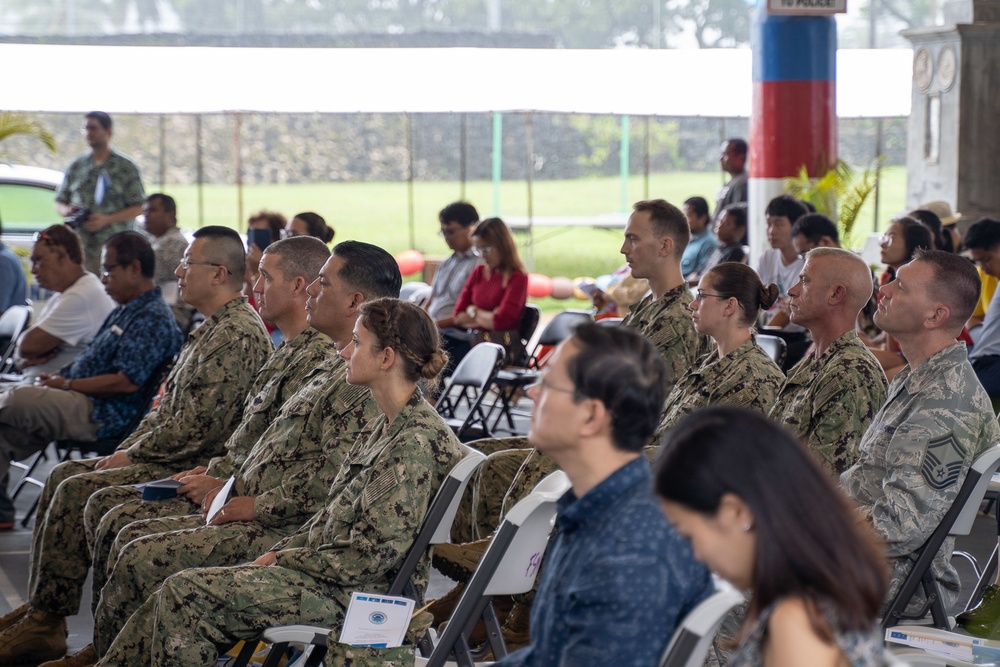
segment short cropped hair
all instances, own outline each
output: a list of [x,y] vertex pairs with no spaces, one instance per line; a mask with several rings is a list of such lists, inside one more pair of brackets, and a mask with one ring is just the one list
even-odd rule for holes
[[159,200],[165,212],[176,216],[177,207],[174,198],[164,193],[154,193],[146,196],[146,201],[149,202],[155,199]]
[[227,282],[230,287],[238,288],[242,286],[246,270],[246,254],[241,236],[233,229],[219,225],[211,225],[196,230],[192,235],[194,239],[205,239],[209,241],[205,248],[207,261],[219,264],[225,267],[229,275]]
[[311,236],[296,236],[277,241],[269,245],[263,250],[263,255],[275,256],[278,260],[277,267],[287,281],[302,276],[309,283],[313,282],[319,275],[321,270],[331,253],[328,247],[321,239]]
[[787,195],[781,195],[772,199],[768,204],[765,210],[765,215],[777,217],[786,217],[793,224],[801,217],[807,214],[807,209],[799,200]]
[[973,249],[990,250],[999,245],[1000,245],[1000,221],[989,218],[983,218],[972,224],[967,230],[963,239],[963,245],[968,249]]
[[746,157],[748,152],[748,143],[742,138],[733,137],[726,140],[726,144],[732,146],[735,153]]
[[402,281],[398,264],[391,254],[377,246],[359,241],[349,240],[337,244],[333,249],[333,255],[343,260],[343,265],[338,273],[338,277],[350,286],[363,294],[367,301],[385,297],[398,299]]
[[657,427],[665,398],[669,372],[663,359],[653,344],[638,332],[625,327],[603,327],[596,324],[584,324],[576,328],[571,339],[580,350],[567,363],[568,375],[573,383],[577,399],[589,398],[600,400],[611,415],[612,439],[616,448],[622,451],[639,452],[649,441]]
[[113,122],[109,114],[102,111],[90,111],[85,116],[86,119],[94,119],[101,125],[103,129],[108,130],[112,128]]
[[918,249],[915,253],[913,261],[925,262],[931,265],[933,270],[933,279],[930,284],[930,291],[935,299],[948,305],[956,328],[956,335],[972,315],[980,297],[981,281],[975,266],[970,260],[950,252],[940,250]]
[[439,213],[439,220],[440,224],[447,224],[450,222],[456,222],[461,226],[466,228],[478,222],[480,218],[476,208],[470,203],[463,201],[459,201],[450,204],[443,208]]
[[125,231],[114,234],[105,244],[105,249],[114,249],[119,266],[129,266],[134,260],[139,262],[141,274],[144,278],[153,278],[155,274],[155,254],[149,242],[144,235],[134,231]]
[[83,249],[82,242],[77,232],[67,225],[63,224],[57,224],[49,227],[38,233],[36,237],[36,243],[41,243],[46,246],[63,248],[70,262],[79,265],[83,265]]
[[807,213],[794,222],[792,230],[792,238],[801,234],[814,244],[818,244],[824,235],[835,242],[839,244],[839,234],[836,223],[825,215],[818,213]]
[[684,201],[684,205],[690,207],[694,214],[698,217],[709,217],[709,209],[708,202],[703,197],[697,196],[693,196]]
[[690,241],[690,228],[682,211],[665,200],[661,199],[637,201],[633,206],[634,211],[649,213],[654,233],[659,237],[668,236],[674,240],[675,248],[675,253],[678,257],[682,255]]

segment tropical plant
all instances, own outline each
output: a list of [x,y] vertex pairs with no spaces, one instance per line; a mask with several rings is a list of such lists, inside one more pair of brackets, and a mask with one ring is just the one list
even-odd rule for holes
[[52,152],[56,153],[56,142],[54,136],[41,124],[33,120],[26,114],[14,112],[0,112],[0,142],[17,135],[21,135],[33,137],[39,140]]
[[784,179],[786,193],[798,199],[807,201],[813,204],[817,211],[837,221],[842,245],[846,247],[853,247],[852,236],[854,226],[861,209],[867,199],[876,188],[884,156],[878,156],[861,171],[840,159],[827,173],[817,178],[810,178],[807,168],[803,166],[797,176]]

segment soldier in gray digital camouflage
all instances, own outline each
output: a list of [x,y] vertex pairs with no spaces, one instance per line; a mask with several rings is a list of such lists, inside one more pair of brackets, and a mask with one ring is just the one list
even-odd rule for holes
[[[912,567],[909,555],[926,541],[953,503],[975,456],[999,442],[1000,430],[989,399],[967,359],[965,343],[955,341],[979,300],[980,281],[973,264],[964,258],[944,251],[919,251],[913,261],[899,268],[894,280],[881,288],[881,299],[874,319],[878,326],[898,340],[907,364],[890,385],[886,404],[874,418],[859,446],[859,461],[841,475],[841,485],[886,545],[891,564],[890,601]],[[941,587],[946,608],[952,606],[960,590],[960,579],[950,561],[955,539],[948,538],[933,562],[930,571]],[[923,602],[915,598],[910,607]]]
[[[255,638],[264,627],[302,622],[332,628],[331,641],[336,642],[352,591],[385,593],[416,535],[426,511],[446,474],[461,458],[458,440],[418,389],[418,379],[434,379],[446,363],[436,326],[427,314],[414,305],[387,298],[363,304],[351,344],[342,351],[350,383],[369,387],[381,413],[368,436],[359,439],[343,464],[324,507],[302,528],[249,565],[190,569],[170,577],[130,618],[98,665],[103,667],[216,665],[219,650],[240,640]],[[419,592],[425,588],[429,571],[429,558],[424,557],[415,578]]]
[[681,257],[690,240],[691,234],[686,218],[681,210],[662,199],[637,202],[624,230],[625,239],[620,251],[625,256],[633,278],[648,279],[651,293],[633,307],[622,324],[636,330],[652,341],[666,362],[670,372],[669,387],[697,365],[699,358],[709,351],[708,339],[696,331],[691,321],[689,308],[690,294],[680,268]]
[[699,333],[707,335],[716,343],[717,350],[704,355],[696,369],[679,378],[666,400],[664,412],[654,437],[655,443],[685,415],[711,404],[719,403],[750,408],[765,413],[770,409],[785,377],[778,366],[754,341],[753,327],[760,312],[765,311],[776,301],[779,291],[776,285],[764,285],[753,269],[741,263],[727,262],[715,266],[702,276],[690,307],[694,327]]
[[84,506],[91,494],[101,488],[151,480],[207,463],[211,457],[222,454],[223,444],[236,425],[242,402],[272,348],[259,315],[248,305],[241,291],[245,264],[243,242],[239,234],[227,228],[211,226],[200,229],[177,269],[181,297],[207,317],[205,323],[190,336],[166,382],[157,403],[115,453],[103,458],[63,462],[51,471],[40,497],[29,562],[29,603],[0,618],[0,664],[55,659],[66,653],[66,617],[77,613],[90,562],[90,554],[82,526]]
[[782,424],[802,439],[821,464],[833,474],[839,474],[852,465],[857,457],[857,444],[885,400],[887,381],[878,361],[857,336],[854,329],[858,314],[868,301],[873,291],[870,269],[861,258],[848,251],[835,248],[816,248],[809,251],[798,281],[788,292],[791,321],[808,329],[813,339],[813,350],[789,371],[770,414],[771,418]]
[[[367,388],[346,382],[346,366],[333,347],[348,347],[361,304],[381,297],[398,296],[402,278],[394,258],[382,248],[350,240],[339,244],[308,290],[309,300],[298,305],[307,307],[311,324],[321,328],[325,360],[299,369],[308,379],[287,401],[248,454],[215,460],[206,474],[211,488],[201,501],[206,508],[225,479],[211,477],[214,470],[237,477],[229,499],[210,523],[189,499],[183,511],[155,510],[157,503],[132,502],[116,507],[104,517],[97,531],[107,549],[94,555],[95,571],[101,567],[108,578],[103,590],[95,583],[94,645],[63,661],[49,663],[49,667],[76,667],[95,664],[133,612],[152,594],[169,575],[191,567],[235,565],[248,562],[300,528],[311,516],[323,508],[331,486],[354,442],[368,433],[379,412]],[[270,245],[261,260],[262,277],[273,277],[275,267],[268,261],[270,248],[294,241],[327,247],[315,238],[299,237]],[[99,497],[96,493],[88,504],[88,515]]]

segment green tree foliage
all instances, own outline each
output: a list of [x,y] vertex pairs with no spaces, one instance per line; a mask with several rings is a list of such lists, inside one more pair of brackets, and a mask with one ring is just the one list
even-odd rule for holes
[[42,142],[51,152],[55,153],[57,146],[53,135],[43,126],[25,114],[10,112],[0,112],[0,143],[9,138],[22,135],[35,138]]

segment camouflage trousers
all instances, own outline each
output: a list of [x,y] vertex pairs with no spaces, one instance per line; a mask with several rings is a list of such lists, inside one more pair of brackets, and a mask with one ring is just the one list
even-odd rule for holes
[[[321,582],[298,571],[278,566],[262,567],[244,565],[239,567],[190,569],[169,577],[132,615],[98,664],[102,667],[187,667],[216,665],[220,650],[226,650],[239,640],[256,638],[266,627],[299,623],[335,628],[342,625],[350,592]],[[339,635],[339,630],[334,632],[333,640]]]
[[104,487],[131,484],[158,478],[174,472],[164,466],[155,464],[137,464],[110,470],[98,471],[93,469],[99,459],[87,459],[80,461],[66,461],[53,468],[40,495],[29,560],[29,574],[28,591],[32,606],[57,615],[68,616],[78,613],[83,589],[91,562],[91,553],[82,527],[85,504],[94,492]]
[[95,613],[100,596],[120,549],[114,548],[115,539],[122,528],[135,521],[165,517],[185,516],[197,513],[200,507],[183,496],[157,501],[142,501],[140,492],[133,486],[116,486],[98,490],[88,499],[84,513],[84,528],[90,549],[93,566],[92,585],[92,609]]
[[182,517],[166,517],[132,522],[120,530],[114,542],[108,564],[108,577],[97,604],[94,617],[94,643],[99,655],[103,655],[130,617],[161,585],[171,575],[190,568],[240,565],[254,560],[291,532],[296,527],[268,528],[257,522],[234,522],[216,526],[206,526],[201,514]]
[[526,438],[497,438],[470,442],[469,445],[487,455],[487,460],[474,474],[466,490],[453,523],[452,540],[455,544],[473,542],[489,536],[499,524],[502,504],[509,488],[531,452]]

